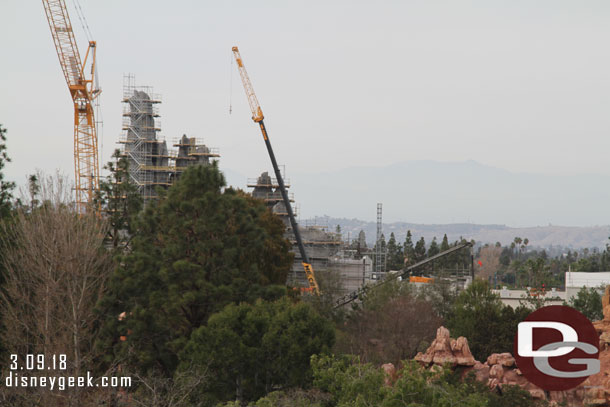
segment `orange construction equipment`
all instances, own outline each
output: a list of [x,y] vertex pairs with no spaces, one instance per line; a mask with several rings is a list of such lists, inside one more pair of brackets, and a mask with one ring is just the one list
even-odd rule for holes
[[[62,70],[64,74],[74,105],[74,147],[76,206],[78,213],[84,213],[92,204],[96,193],[99,189],[99,175],[98,146],[93,101],[97,98],[101,91],[94,83],[96,63],[96,41],[90,41],[83,62],[81,59],[70,20],[64,0],[43,0],[43,3]],[[90,56],[90,71],[86,73],[86,67]]]
[[409,278],[409,282],[412,283],[432,283],[434,282],[434,278],[423,277],[417,276],[410,276]]

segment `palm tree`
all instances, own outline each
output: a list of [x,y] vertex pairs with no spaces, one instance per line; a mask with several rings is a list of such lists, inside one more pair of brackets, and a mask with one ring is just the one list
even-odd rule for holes
[[517,249],[517,257],[519,257],[519,248],[522,242],[522,239],[519,237],[515,237],[514,240],[515,246]]

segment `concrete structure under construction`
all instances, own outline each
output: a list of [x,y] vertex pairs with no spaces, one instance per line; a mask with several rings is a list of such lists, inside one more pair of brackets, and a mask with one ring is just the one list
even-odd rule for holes
[[166,141],[158,136],[160,129],[158,105],[162,102],[160,96],[154,94],[152,87],[136,86],[134,75],[125,75],[123,86],[123,134],[120,138],[119,143],[123,144],[122,155],[128,159],[130,178],[137,186],[145,202],[157,197],[157,188],[168,188],[188,166],[201,164],[208,165],[212,158],[220,157],[217,150],[207,147],[201,140],[184,135],[172,144],[178,149],[169,149]]
[[[263,172],[257,179],[248,179],[247,186],[254,189],[251,193],[253,197],[263,200],[272,212],[278,215],[284,222],[287,228],[291,228],[287,210],[282,197],[277,179],[269,176],[268,172]],[[290,180],[283,177],[284,185],[286,189],[290,188]],[[294,202],[294,197],[292,193],[288,193],[290,202]],[[293,213],[297,216],[296,208],[293,208]]]
[[[341,247],[343,243],[337,234],[329,232],[326,227],[314,225],[313,226],[299,227],[305,248],[307,254],[315,272],[321,273],[326,272],[333,272],[340,273],[337,269],[331,268],[331,259],[338,251]],[[287,236],[293,246],[294,260],[289,278],[292,285],[299,286],[307,286],[307,284],[300,254],[292,231],[288,229]]]
[[[359,288],[363,283],[363,271],[365,275],[365,284],[369,282],[373,274],[371,257],[355,259],[346,252],[340,252],[343,245],[340,234],[330,232],[328,226],[312,225],[299,225],[299,229],[307,254],[315,272],[319,274],[328,273],[338,274],[341,283],[342,291],[347,292]],[[280,217],[286,226],[286,236],[293,245],[294,261],[288,279],[288,283],[294,286],[307,286],[301,258],[282,197],[278,187],[277,180],[264,171],[258,178],[248,180],[248,187],[253,188],[251,196],[263,200],[271,211]],[[285,188],[290,188],[290,181],[284,177]],[[294,202],[294,194],[288,193],[290,202]],[[297,210],[293,208],[295,215]]]
[[341,286],[342,295],[352,292],[366,285],[377,282],[373,277],[374,276],[372,259],[366,255],[360,258],[352,251],[345,250],[341,250],[329,259],[328,268],[339,275]]

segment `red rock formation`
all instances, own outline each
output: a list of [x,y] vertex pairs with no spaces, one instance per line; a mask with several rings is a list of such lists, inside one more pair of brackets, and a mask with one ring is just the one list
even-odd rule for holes
[[461,336],[457,340],[450,338],[450,334],[448,329],[442,326],[437,329],[437,335],[425,354],[420,352],[415,356],[415,360],[425,365],[432,365],[430,364],[443,365],[448,364],[454,366],[473,366],[476,362],[470,351],[468,344],[467,339]]
[[[546,399],[545,392],[527,380],[516,366],[514,357],[509,353],[491,354],[484,363],[475,360],[469,348],[467,339],[463,337],[452,339],[448,330],[441,326],[437,331],[437,336],[425,353],[419,353],[413,358],[425,368],[436,369],[442,365],[448,364],[455,369],[461,369],[464,376],[471,372],[475,375],[476,379],[487,384],[491,389],[500,388],[506,385],[517,385],[530,393],[536,399]],[[580,389],[567,392],[550,392],[550,401],[565,401],[568,406],[581,406],[584,395],[584,389]]]
[[[425,353],[419,353],[413,358],[425,368],[436,369],[440,366],[448,364],[455,369],[461,369],[465,375],[472,371],[478,381],[485,382],[492,389],[506,385],[518,385],[529,392],[534,398],[547,399],[545,392],[525,379],[516,365],[513,356],[509,353],[491,354],[484,363],[475,360],[469,349],[467,339],[463,337],[452,339],[448,329],[441,327],[437,331],[437,336]],[[599,373],[588,378],[577,388],[567,391],[552,391],[548,393],[548,398],[552,405],[565,405],[571,407],[589,406],[610,407],[610,286],[607,286],[602,301],[604,319],[593,323],[600,338],[600,362],[601,368]]]

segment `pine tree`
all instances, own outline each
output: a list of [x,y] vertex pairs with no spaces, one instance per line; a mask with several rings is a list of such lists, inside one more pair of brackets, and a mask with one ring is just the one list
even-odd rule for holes
[[448,242],[447,234],[444,234],[442,242],[440,247],[440,251],[442,252],[447,250],[451,247],[450,246]]
[[4,175],[2,171],[8,162],[12,162],[6,151],[6,134],[7,130],[0,124],[0,219],[9,215],[12,205],[13,197],[12,192],[15,187],[15,182],[10,182],[5,180]]
[[431,257],[441,252],[438,244],[437,241],[436,237],[434,237],[428,249],[427,257]]
[[392,232],[389,240],[387,244],[387,265],[390,270],[400,270],[403,266],[404,261],[402,249],[396,242],[395,234]]
[[125,158],[121,156],[121,152],[117,149],[112,155],[113,161],[108,162],[104,168],[111,172],[107,179],[100,182],[100,190],[97,199],[107,215],[110,224],[109,235],[108,237],[114,248],[118,248],[123,242],[127,242],[134,232],[133,227],[133,223],[136,216],[141,210],[143,202],[137,187],[131,180],[129,173],[129,163]]
[[100,352],[107,355],[107,362],[121,356],[127,365],[140,371],[160,370],[170,376],[177,365],[177,354],[188,340],[193,330],[207,323],[208,317],[230,303],[253,302],[258,298],[273,300],[286,294],[285,281],[292,262],[290,242],[284,237],[285,228],[283,222],[269,211],[263,202],[241,192],[225,187],[225,181],[216,164],[188,168],[160,201],[147,206],[136,223],[138,233],[132,238],[131,252],[123,256],[108,286],[108,293],[100,306],[100,311],[106,318],[102,339],[99,344]]
[[[441,268],[448,268],[451,263],[450,258],[449,260],[448,256],[443,256],[443,257],[439,259],[437,265]],[[449,249],[450,249],[450,243],[449,245],[447,234],[444,234],[443,239],[440,246],[440,252],[443,252]]]
[[403,252],[405,259],[405,266],[409,266],[416,263],[415,256],[415,252],[413,243],[412,239],[412,235],[410,230],[407,230],[406,238],[404,243],[403,246]]
[[415,258],[415,263],[425,260],[426,256],[426,245],[423,235],[418,242],[417,242],[414,250]]

